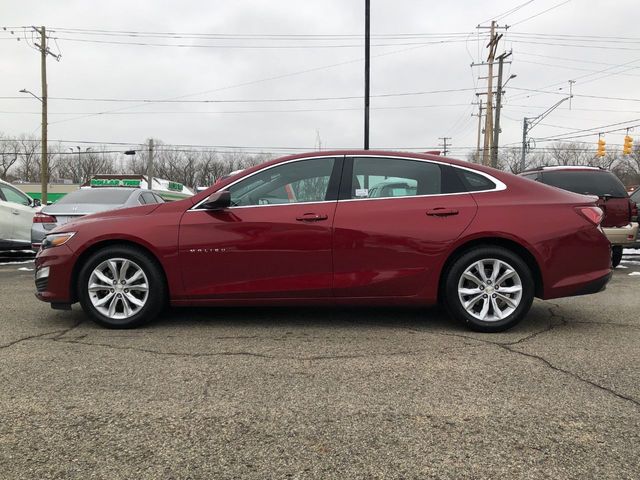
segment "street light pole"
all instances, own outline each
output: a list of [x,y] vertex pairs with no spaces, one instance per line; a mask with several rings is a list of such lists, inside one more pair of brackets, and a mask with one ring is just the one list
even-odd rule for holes
[[48,140],[47,135],[47,117],[48,113],[47,100],[46,58],[47,54],[45,26],[42,26],[40,30],[41,38],[40,50],[41,52],[41,86],[42,90],[41,94],[42,110],[41,150],[41,201],[42,205],[47,205],[48,183],[48,151],[47,144]]
[[365,0],[365,87],[364,110],[364,149],[369,150],[369,115],[370,93],[370,0]]
[[566,101],[571,99],[573,95],[569,94],[571,95],[560,100],[541,114],[536,117],[530,118],[525,117],[523,120],[523,131],[522,146],[520,167],[521,171],[525,171],[526,160],[527,138],[528,133],[542,120],[554,110]]

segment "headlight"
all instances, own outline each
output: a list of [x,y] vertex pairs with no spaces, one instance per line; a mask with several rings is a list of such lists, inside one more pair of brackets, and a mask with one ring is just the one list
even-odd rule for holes
[[71,238],[75,235],[75,232],[68,232],[65,233],[50,234],[46,236],[41,245],[42,250],[63,245]]

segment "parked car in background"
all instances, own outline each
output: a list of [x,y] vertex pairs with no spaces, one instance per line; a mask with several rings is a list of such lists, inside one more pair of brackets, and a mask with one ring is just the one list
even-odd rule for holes
[[[636,209],[635,214],[632,218],[632,221],[638,223],[638,208],[640,205],[640,186],[636,190],[631,193],[630,198],[636,205]],[[633,248],[640,249],[640,227],[638,230],[635,241],[631,244],[626,246],[628,248]]]
[[48,232],[59,226],[89,214],[140,205],[164,203],[163,199],[157,194],[152,191],[137,188],[119,187],[100,187],[96,188],[82,188],[66,195],[53,204],[46,206],[33,216],[33,220],[30,225],[31,229],[30,242],[33,249],[37,250]]
[[[285,157],[250,168],[186,200],[99,213],[61,226],[48,233],[36,258],[36,297],[62,310],[79,301],[86,313],[98,323],[109,328],[131,328],[154,318],[168,302],[177,305],[428,305],[441,301],[453,317],[480,331],[495,332],[512,327],[526,315],[535,296],[546,299],[594,293],[604,289],[611,276],[610,245],[599,226],[603,214],[593,198],[568,192],[483,166],[433,155],[368,151],[335,151]],[[416,188],[370,198],[368,192],[391,177]]]
[[632,222],[632,217],[637,215],[637,205],[630,198],[622,182],[611,172],[597,167],[579,166],[555,166],[551,167],[544,167],[528,170],[520,174],[521,176],[549,185],[573,192],[588,195],[594,195],[598,197],[598,206],[605,212],[601,225],[612,246],[612,264],[614,268],[620,263],[624,247],[630,245],[634,242],[638,232],[638,222]]
[[31,248],[31,242],[30,233],[33,217],[40,205],[39,201],[33,199],[7,182],[0,180],[0,249],[10,249]]

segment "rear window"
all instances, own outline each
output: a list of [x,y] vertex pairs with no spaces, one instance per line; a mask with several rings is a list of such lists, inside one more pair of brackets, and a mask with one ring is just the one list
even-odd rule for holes
[[542,175],[542,182],[546,184],[550,185],[580,194],[587,194],[601,196],[624,197],[628,196],[624,186],[618,178],[610,172],[578,170],[573,171],[569,170],[563,171],[545,171]]
[[133,192],[133,189],[106,189],[95,188],[91,189],[82,189],[69,193],[56,202],[56,204],[121,204],[125,203]]
[[468,191],[474,192],[477,191],[483,191],[495,189],[496,187],[495,183],[483,176],[479,174],[469,171],[470,170],[457,169]]

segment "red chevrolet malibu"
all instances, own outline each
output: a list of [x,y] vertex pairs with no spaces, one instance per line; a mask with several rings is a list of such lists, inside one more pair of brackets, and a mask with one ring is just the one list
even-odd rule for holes
[[155,317],[168,302],[174,306],[199,305],[429,305],[441,301],[453,317],[480,331],[493,332],[510,328],[526,315],[535,296],[545,299],[595,293],[604,289],[611,275],[610,246],[599,225],[603,214],[592,197],[579,195],[479,165],[432,155],[370,151],[334,151],[284,157],[252,168],[224,180],[191,198],[171,203],[149,205],[92,215],[54,229],[46,238],[36,258],[36,297],[60,309],[79,301],[86,313],[101,325],[114,328],[134,327]]

